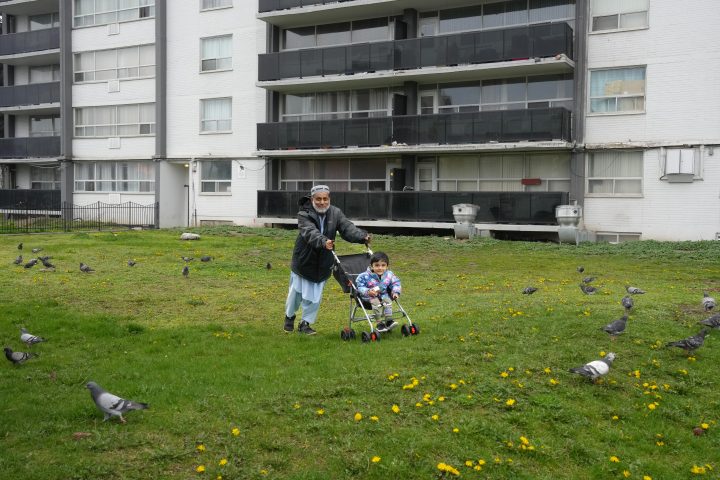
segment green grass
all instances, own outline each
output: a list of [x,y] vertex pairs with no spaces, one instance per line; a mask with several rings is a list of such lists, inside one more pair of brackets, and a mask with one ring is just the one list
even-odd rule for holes
[[[422,330],[417,337],[403,338],[398,330],[374,344],[341,341],[338,334],[347,321],[348,299],[333,280],[328,282],[315,338],[281,333],[294,231],[218,227],[201,231],[201,241],[181,242],[178,231],[3,236],[0,241],[0,336],[3,344],[21,350],[18,325],[49,340],[31,348],[40,355],[18,368],[3,360],[0,371],[0,478],[34,479],[261,478],[288,479],[440,479],[439,462],[455,467],[464,478],[548,479],[569,478],[629,478],[691,478],[693,465],[706,468],[705,478],[718,478],[717,446],[720,435],[717,366],[720,362],[720,332],[713,332],[693,359],[662,345],[698,332],[697,321],[706,317],[700,305],[703,289],[720,298],[719,242],[560,246],[553,244],[477,240],[461,242],[446,238],[375,236],[373,249],[386,251],[405,288],[401,303]],[[151,409],[127,414],[128,424],[103,420],[83,385],[90,379],[120,396],[150,403]],[[625,283],[649,290],[638,297],[625,334],[613,342],[599,328],[620,316]],[[599,357],[601,351],[618,354],[608,378],[595,386],[567,370]],[[11,265],[22,240],[26,259],[32,247],[42,247],[59,269],[50,273]],[[601,287],[598,296],[584,296],[578,288],[580,263]],[[215,258],[209,263],[191,262],[189,279],[183,279],[181,254],[198,258],[205,253]],[[357,253],[362,247],[338,241],[339,254]],[[80,260],[97,270],[92,275],[79,272]],[[529,284],[540,288],[532,297],[519,294]],[[691,430],[704,422],[709,428],[699,437]],[[486,461],[479,472],[464,463]],[[74,440],[79,431],[90,435]]]

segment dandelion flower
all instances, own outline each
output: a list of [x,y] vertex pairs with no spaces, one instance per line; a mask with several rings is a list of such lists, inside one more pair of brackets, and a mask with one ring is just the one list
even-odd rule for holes
[[701,428],[705,430],[709,429],[709,424],[707,423],[702,423],[701,426]]
[[221,466],[225,466],[228,462],[229,461],[225,458],[223,458],[219,461],[219,465]]
[[553,378],[552,377],[549,381],[550,384],[554,386],[554,385],[558,385],[560,383],[557,379]]
[[694,474],[704,474],[707,472],[706,471],[705,467],[701,466],[693,465],[693,466],[690,471]]
[[651,403],[647,405],[647,408],[652,411],[652,410],[656,409],[656,405],[655,403]]
[[197,466],[196,469],[195,469],[197,473],[201,473],[205,472],[205,467],[204,465],[201,465]]
[[293,408],[298,409],[299,409],[301,405],[299,403],[295,403],[293,406]]
[[652,477],[647,475],[644,475],[643,478],[643,480],[652,480]]
[[454,390],[458,388],[458,386],[457,385],[453,383],[453,384],[450,385],[451,390]]
[[503,378],[505,378],[509,376],[509,374],[505,371],[504,371],[500,373],[500,376]]
[[530,442],[529,441],[526,437],[522,436],[520,438],[521,443],[525,445],[529,445]]
[[435,414],[431,416],[431,419],[435,421],[439,420],[439,416],[436,414]]
[[618,457],[614,455],[609,458],[609,461],[615,463],[619,463],[620,461]]
[[515,400],[511,398],[512,399],[507,399],[505,403],[507,407],[508,406],[511,407],[515,405],[516,401]]
[[626,478],[630,477],[631,475],[631,474],[628,470],[624,470],[623,472],[623,476]]
[[552,371],[550,367],[545,367],[543,371],[545,372],[543,373],[550,374]]
[[196,450],[199,452],[203,452],[207,449],[206,448],[203,444],[199,444],[196,446]]
[[392,411],[397,414],[398,413],[400,412],[400,409],[398,405],[397,404],[393,404],[393,406],[391,408]]
[[617,415],[613,415],[612,418],[612,420],[616,420],[615,421],[619,420],[619,417]]
[[373,456],[371,459],[372,464],[373,463],[377,463],[381,461],[381,457],[377,456]]
[[477,471],[481,471],[482,470],[482,466],[478,465],[476,465],[472,468]]
[[440,396],[439,398],[438,396],[438,401],[441,402],[445,401],[445,397],[444,396]]
[[472,467],[473,465],[473,461],[471,460],[467,460],[466,459],[465,464],[468,467]]
[[460,429],[459,431],[459,428],[453,428],[453,433],[459,433]]
[[316,411],[317,415],[324,415],[325,411],[324,409],[319,409]]
[[486,461],[483,459],[479,459],[478,461],[478,465],[482,466],[486,464]]
[[268,474],[268,471],[265,469],[261,469],[259,473],[264,476]]
[[370,417],[370,420],[375,422],[379,421],[379,417],[374,415]]
[[356,412],[354,416],[354,420],[357,422],[361,421],[363,417],[361,413],[360,412]]
[[418,408],[422,407],[424,405],[420,402],[418,402],[414,405]]
[[240,430],[236,427],[234,428],[233,428],[231,432],[233,436],[239,436],[240,434]]

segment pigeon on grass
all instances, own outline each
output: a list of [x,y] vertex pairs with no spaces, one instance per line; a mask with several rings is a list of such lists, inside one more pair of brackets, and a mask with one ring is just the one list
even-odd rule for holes
[[15,365],[19,365],[23,363],[29,359],[38,356],[34,353],[20,352],[14,352],[10,347],[4,347],[5,357]]
[[183,267],[182,271],[182,275],[186,278],[188,277],[189,273],[189,268],[187,265]]
[[193,260],[194,259],[193,257],[181,256],[181,257],[185,262],[189,262]]
[[523,288],[522,294],[530,295],[536,292],[538,289],[534,287],[530,286],[529,286],[524,289]]
[[33,258],[24,265],[24,268],[28,269],[33,267],[34,266],[38,263],[38,260],[35,258]]
[[32,253],[38,253],[44,249],[41,248],[32,248]]
[[130,267],[132,267],[137,264],[136,263],[133,259],[127,261],[127,265]]
[[20,328],[21,333],[20,336],[20,340],[26,344],[26,345],[30,346],[37,343],[45,342],[46,340],[43,338],[29,333],[27,329],[23,327]]
[[626,289],[627,293],[634,295],[637,294],[644,294],[647,292],[639,288],[627,285],[626,284]]
[[576,269],[578,273],[583,273],[585,270],[583,266],[578,266]]
[[13,263],[16,265],[20,265],[23,261],[23,259],[22,255],[19,255],[14,261]]
[[53,269],[56,267],[46,258],[42,258],[40,259],[44,267],[49,269]]
[[80,262],[80,271],[84,272],[85,273],[90,273],[96,271],[87,265],[82,262]]
[[716,314],[706,319],[699,322],[698,323],[712,328],[716,328],[720,329],[720,314]]
[[203,256],[200,258],[201,262],[210,262],[212,259],[212,257],[207,255]]
[[609,373],[611,365],[615,358],[615,353],[611,352],[606,355],[606,356],[599,360],[592,361],[582,366],[569,369],[569,372],[578,374],[590,379],[594,382],[599,378]]
[[624,315],[620,318],[601,328],[601,329],[610,335],[611,340],[615,340],[616,336],[621,334],[625,331],[628,318],[628,315]]
[[712,311],[716,306],[716,301],[713,297],[709,296],[707,292],[704,292],[703,295],[702,303],[703,307],[706,312]]
[[580,288],[584,294],[589,295],[593,295],[597,292],[597,288],[592,286],[583,284],[579,284]]
[[626,311],[628,311],[632,309],[634,305],[634,301],[632,297],[628,295],[627,295],[622,298],[621,302]]
[[123,417],[123,413],[133,410],[140,410],[149,408],[148,404],[134,401],[126,400],[111,393],[106,391],[94,382],[90,381],[85,385],[90,391],[92,398],[99,410],[104,413],[104,417],[103,422],[114,416],[118,417],[122,423],[127,423]]
[[709,331],[708,329],[704,329],[697,334],[678,341],[668,342],[665,347],[670,347],[672,346],[684,349],[688,354],[689,354],[701,347],[703,345],[705,337],[706,337]]
[[272,268],[272,266],[270,262],[267,262],[266,267],[267,270],[271,270]]
[[22,250],[23,248],[23,243],[19,243],[17,246],[17,248],[18,250]]
[[582,279],[583,283],[588,284],[589,284],[595,280],[597,278],[593,276],[587,276]]

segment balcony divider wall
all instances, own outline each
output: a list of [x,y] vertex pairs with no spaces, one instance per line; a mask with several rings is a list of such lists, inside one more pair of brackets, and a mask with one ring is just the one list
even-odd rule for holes
[[258,55],[258,81],[270,81],[288,78],[299,78],[330,75],[348,75],[389,70],[405,70],[429,67],[439,67],[466,64],[480,64],[534,58],[544,58],[564,54],[573,59],[573,32],[570,26],[565,22],[559,23],[524,26],[500,30],[474,32],[382,42],[356,44],[332,47],[302,49]]

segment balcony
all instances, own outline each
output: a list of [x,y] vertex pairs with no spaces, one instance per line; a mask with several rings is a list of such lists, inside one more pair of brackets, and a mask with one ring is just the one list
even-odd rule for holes
[[[51,82],[47,83],[30,84],[0,87],[0,109],[7,110],[11,107],[29,107],[59,103],[60,99],[60,82]],[[12,108],[12,110],[35,111],[33,108]]]
[[0,190],[0,209],[15,209],[38,210],[60,210],[61,204],[61,190],[40,190],[20,189]]
[[475,144],[493,142],[550,141],[554,140],[571,141],[570,124],[571,112],[564,108],[547,108],[543,109],[510,110],[411,116],[398,116],[378,118],[323,120],[317,121],[271,123],[257,124],[257,150],[320,149],[350,147],[364,147],[390,145],[393,141],[403,145],[440,144],[444,145]]
[[0,158],[36,158],[59,157],[61,149],[59,136],[49,136],[47,137],[5,138],[0,138]]
[[[455,222],[451,206],[460,203],[471,203],[480,206],[476,220],[477,223],[496,223],[556,225],[555,206],[566,204],[569,200],[569,193],[565,192],[343,192],[333,191],[332,196],[332,204],[342,209],[346,216],[353,220],[381,220],[419,222]],[[298,200],[308,192],[292,191],[265,191],[259,190],[257,200],[258,209],[257,216],[263,218],[296,218],[298,209]]]
[[338,3],[338,1],[348,1],[346,0],[259,0],[259,12],[263,13],[265,12],[288,9],[297,7],[321,5],[333,3]]
[[[59,49],[60,43],[59,28],[48,29],[1,35],[0,36],[0,57],[5,56],[41,52],[51,50]],[[2,63],[7,63],[4,58]]]
[[304,49],[258,55],[258,81],[271,81],[289,78],[320,77],[330,75],[347,75],[383,71],[411,70],[432,67],[442,67],[462,65],[473,65],[551,57],[561,54],[573,59],[573,31],[567,23],[556,23],[495,30],[382,42],[357,44],[333,47]]

